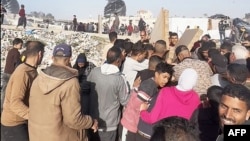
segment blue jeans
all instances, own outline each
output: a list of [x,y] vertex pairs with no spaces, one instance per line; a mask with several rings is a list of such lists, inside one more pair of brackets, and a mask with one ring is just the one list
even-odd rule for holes
[[29,141],[28,129],[28,125],[27,124],[23,124],[15,126],[5,126],[1,124],[1,141]]

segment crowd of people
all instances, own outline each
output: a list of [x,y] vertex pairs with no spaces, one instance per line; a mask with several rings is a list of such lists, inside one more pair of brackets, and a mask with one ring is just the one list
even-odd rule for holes
[[[142,30],[140,34],[141,39],[136,44],[127,39],[119,39],[116,32],[109,32],[110,43],[103,48],[102,65],[99,67],[89,61],[84,53],[78,54],[74,64],[69,63],[73,53],[71,46],[65,43],[56,45],[53,50],[52,57],[53,63],[42,70],[38,73],[37,68],[42,62],[45,54],[45,44],[39,41],[28,41],[24,42],[19,38],[13,39],[13,49],[8,51],[4,74],[4,85],[1,95],[3,103],[1,117],[1,139],[7,141],[18,140],[22,141],[35,140],[73,140],[114,141],[120,140],[133,141],[149,141],[179,138],[183,138],[187,141],[202,141],[223,140],[223,126],[229,124],[249,124],[250,111],[249,68],[249,57],[250,35],[243,45],[235,45],[225,40],[218,50],[209,35],[204,35],[201,40],[196,42],[190,51],[185,45],[176,46],[179,39],[178,34],[170,32],[169,41],[159,40],[151,44],[146,31]],[[240,118],[236,118],[232,109],[236,108],[241,111]],[[169,63],[170,50],[174,48],[176,59],[171,58]],[[18,51],[24,43],[25,50],[21,55]]]
[[[195,42],[191,50],[185,45],[177,45],[179,38],[177,33],[170,32],[168,41],[159,39],[154,44],[150,43],[150,34],[146,29],[146,24],[141,18],[139,25],[140,40],[132,43],[130,39],[119,39],[119,18],[116,17],[112,31],[108,34],[110,43],[103,47],[100,56],[101,65],[99,66],[90,61],[92,56],[87,57],[85,53],[74,52],[70,43],[59,43],[53,46],[50,56],[52,56],[52,63],[39,71],[38,66],[44,62],[44,56],[51,52],[46,52],[46,46],[43,42],[30,40],[24,41],[18,37],[13,40],[13,48],[8,51],[4,73],[4,83],[1,93],[2,110],[1,115],[1,140],[6,141],[82,141],[162,141],[170,140],[193,141],[223,141],[224,125],[249,125],[250,109],[250,36],[246,37],[242,44],[236,44],[224,39],[219,48],[208,34],[202,36],[200,40]],[[70,63],[73,55],[77,56],[74,64]],[[77,19],[74,15],[74,31],[76,28]],[[24,46],[24,52],[18,52]]]
[[[111,32],[115,32],[119,34],[117,35],[124,35],[131,36],[134,32],[135,34],[145,30],[149,36],[152,31],[152,27],[150,27],[141,17],[138,23],[138,25],[134,24],[132,20],[130,20],[128,24],[123,24],[125,23],[120,24],[120,20],[118,15],[116,12],[114,15],[115,18],[110,27],[109,22],[107,22],[103,23],[102,27],[103,31],[102,32],[103,34],[107,34]],[[91,23],[86,23],[78,22],[77,19],[76,15],[73,15],[73,18],[72,23],[63,26],[64,31],[65,30],[68,30],[82,32],[98,33],[98,23],[90,22]]]

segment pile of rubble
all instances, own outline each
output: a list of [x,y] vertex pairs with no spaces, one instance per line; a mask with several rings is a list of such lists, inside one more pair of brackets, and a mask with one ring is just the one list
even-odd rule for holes
[[[90,34],[77,32],[65,32],[55,33],[51,31],[38,29],[28,30],[6,29],[1,29],[1,71],[3,70],[5,63],[5,59],[7,55],[8,50],[12,47],[12,43],[13,39],[17,37],[23,39],[24,41],[25,42],[29,40],[38,40],[46,44],[44,57],[42,63],[40,67],[45,67],[51,64],[53,60],[51,60],[53,48],[58,44],[62,43],[66,43],[72,46],[72,62],[70,63],[74,64],[76,59],[77,55],[84,52],[86,55],[88,60],[93,63],[97,66],[100,66],[102,62],[101,56],[103,46],[108,43],[107,42],[104,38],[96,36],[91,36]],[[22,52],[25,48],[19,51]]]

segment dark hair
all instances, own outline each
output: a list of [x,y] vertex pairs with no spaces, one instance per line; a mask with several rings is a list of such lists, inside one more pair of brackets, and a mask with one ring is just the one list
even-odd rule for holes
[[[152,51],[155,52],[155,49],[152,44],[148,43],[149,44],[144,44],[146,51]],[[149,56],[149,52],[148,52],[146,58],[150,57]]]
[[122,49],[124,49],[124,45],[125,41],[124,39],[116,39],[114,43],[114,46],[118,47]]
[[178,34],[175,32],[171,32],[169,38],[171,38],[173,36],[177,36],[178,38]]
[[143,40],[142,43],[145,44],[149,44],[150,43],[149,39],[145,39],[147,40]]
[[140,42],[136,42],[138,43],[135,43],[132,49],[132,51],[131,55],[134,56],[139,55],[137,54],[142,53],[146,52],[146,49],[144,44]]
[[160,44],[164,46],[166,46],[166,44],[167,46],[166,41],[162,40],[157,40],[155,44]]
[[173,117],[168,117],[159,121],[155,127],[154,128],[154,132],[152,136],[151,137],[150,141],[197,141],[199,140],[195,133],[194,134],[195,130],[194,128],[188,120],[184,118],[176,116],[171,116]]
[[117,40],[117,33],[115,32],[110,32],[109,35],[109,39],[112,43],[116,38]]
[[[212,48],[214,44],[213,45],[214,41],[212,44],[212,41],[207,41],[209,42],[202,42],[201,46],[199,50],[200,52],[205,51],[207,51]],[[214,47],[216,47],[215,45]]]
[[211,56],[216,54],[220,54],[220,51],[218,49],[212,48],[208,50],[208,56],[211,57]]
[[205,34],[205,35],[202,36],[204,37],[208,37],[206,38],[211,39],[211,36],[209,34]]
[[189,51],[188,47],[185,45],[178,45],[180,46],[176,47],[175,51],[175,55],[178,56],[179,54],[180,53],[185,50]]
[[88,65],[87,57],[86,57],[85,53],[80,53],[77,57],[77,58],[74,65],[73,64],[73,68],[77,69],[78,70],[79,69],[78,62],[79,59],[83,59],[85,62],[84,68],[85,66],[85,69]]
[[231,52],[232,51],[232,47],[233,45],[231,43],[227,42],[223,42],[220,47],[220,49],[226,49]]
[[12,43],[13,45],[13,46],[18,44],[21,43],[23,44],[23,40],[19,38],[15,38]]
[[233,80],[233,83],[239,84],[243,84],[247,79],[248,73],[249,73],[247,68],[246,65],[239,64],[233,63],[231,64],[229,64],[227,68],[227,71],[229,75]]
[[166,53],[163,51],[166,51],[167,46],[166,41],[162,40],[158,40],[157,42],[156,40],[155,47],[155,53],[164,53],[162,52]]
[[240,84],[231,84],[227,85],[224,89],[223,88],[222,95],[226,95],[234,98],[238,98],[239,100],[244,101],[247,105],[248,109],[250,109],[250,90],[244,86]]
[[229,52],[228,52],[223,55],[226,57],[228,64],[230,63],[229,59],[230,61],[230,57],[231,53]]
[[214,86],[209,87],[207,90],[207,97],[209,101],[209,102],[211,105],[212,106],[215,108],[217,108],[219,103],[220,103],[221,95],[222,97],[222,92],[223,88],[219,86],[214,85]]
[[145,44],[146,51],[147,50],[153,50],[154,52],[155,49],[152,44]]
[[157,64],[156,67],[155,72],[162,73],[166,73],[166,72],[170,74],[171,77],[174,71],[173,69],[173,65],[170,65],[164,62],[161,62]]
[[156,68],[157,64],[161,63],[162,61],[163,63],[163,59],[160,57],[156,55],[154,55],[150,57],[149,60],[149,67],[153,67]]
[[127,54],[131,53],[132,49],[134,45],[134,43],[130,42],[126,42],[125,40],[124,45],[124,49],[126,53]]
[[107,61],[105,61],[109,64],[112,64],[113,63],[119,59],[121,58],[121,53],[122,55],[121,49],[117,47],[113,47],[109,49],[107,55]]
[[25,44],[26,49],[23,53],[23,55],[27,57],[37,55],[40,51],[43,52],[44,52],[45,43],[44,45],[42,42],[38,41],[27,41]]
[[128,38],[127,38],[123,40],[125,40],[125,42],[130,42],[132,41]]

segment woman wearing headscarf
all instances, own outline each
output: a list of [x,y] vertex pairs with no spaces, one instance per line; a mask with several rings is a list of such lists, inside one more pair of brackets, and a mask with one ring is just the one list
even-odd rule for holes
[[198,76],[196,71],[194,69],[188,68],[182,72],[182,73],[179,79],[178,84],[177,86],[167,87],[161,89],[157,98],[155,105],[153,105],[153,109],[150,111],[145,110],[147,109],[149,105],[147,103],[143,103],[141,106],[140,111],[141,109],[140,115],[143,121],[152,124],[157,122],[164,118],[172,116],[177,116],[185,118],[189,120],[194,110],[199,106],[200,102],[199,96],[193,89],[197,81]]
[[84,53],[80,53],[77,57],[75,64],[74,63],[73,68],[77,69],[78,71],[78,78],[81,89],[81,96],[82,112],[85,114],[89,114],[89,110],[88,110],[89,105],[88,101],[89,102],[90,84],[87,80],[87,77],[92,69],[95,67],[97,67],[92,63],[87,61],[87,58],[85,54]]

